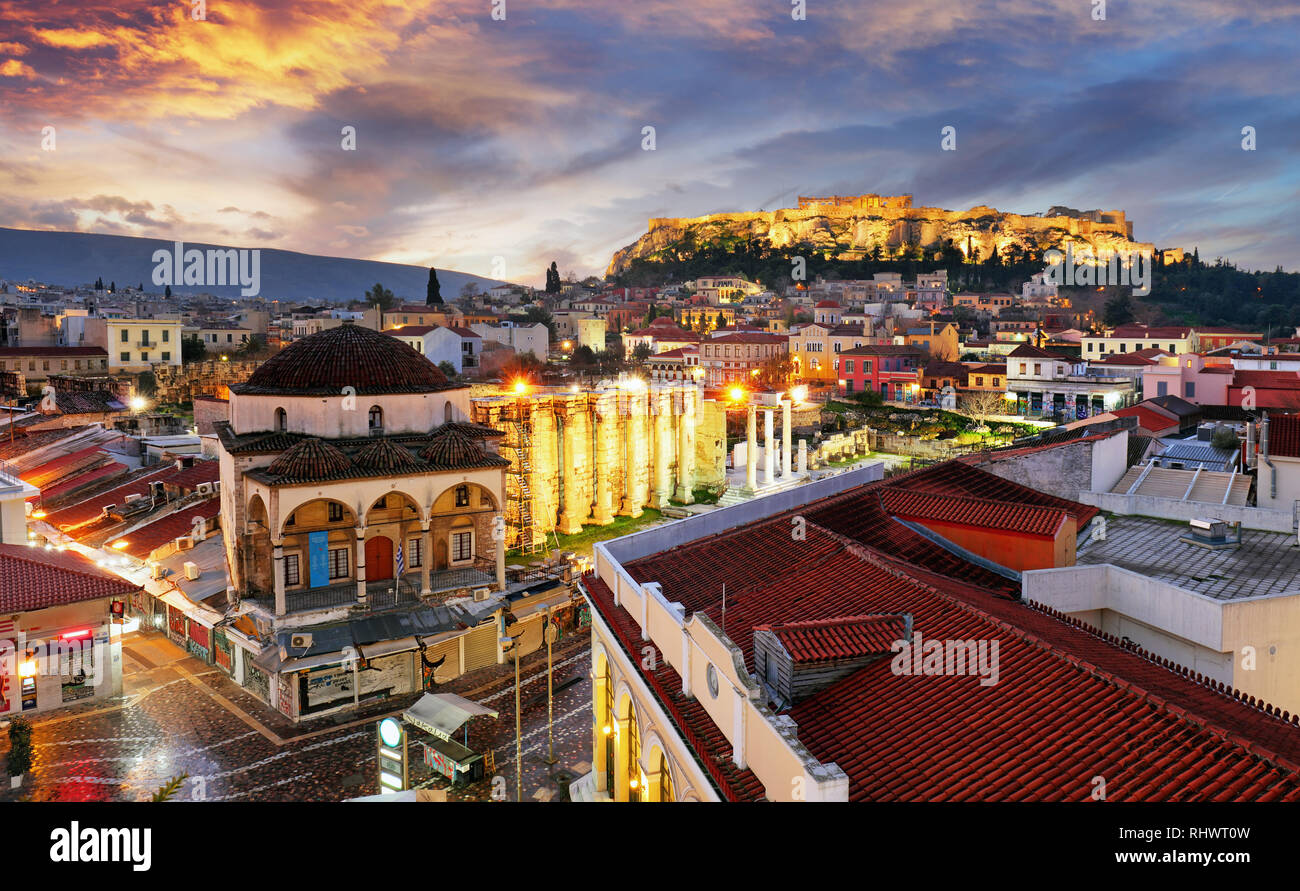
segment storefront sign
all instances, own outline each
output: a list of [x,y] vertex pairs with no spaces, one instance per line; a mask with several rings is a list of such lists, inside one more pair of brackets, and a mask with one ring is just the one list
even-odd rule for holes
[[[381,691],[405,691],[409,686],[410,656],[403,654],[370,660],[368,667],[357,672],[360,682],[360,696],[365,697]],[[306,677],[304,709],[309,709],[341,700],[353,698],[354,673],[352,669],[335,666],[312,671]]]

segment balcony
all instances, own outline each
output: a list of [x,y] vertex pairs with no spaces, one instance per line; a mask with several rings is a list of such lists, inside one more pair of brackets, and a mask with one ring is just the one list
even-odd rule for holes
[[[355,580],[347,580],[320,587],[285,591],[285,614],[342,608],[357,605],[357,584]],[[477,556],[471,565],[450,569],[430,572],[430,590],[433,595],[443,594],[469,588],[496,587],[495,561]],[[409,570],[399,579],[393,578],[366,582],[368,609],[375,610],[420,604],[421,580],[420,570]],[[270,591],[250,590],[247,600],[261,604],[269,611],[274,611],[274,596]]]

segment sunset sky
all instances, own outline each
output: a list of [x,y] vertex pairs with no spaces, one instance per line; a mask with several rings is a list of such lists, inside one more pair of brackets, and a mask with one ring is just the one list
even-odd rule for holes
[[[421,3],[391,0],[208,0],[206,21],[192,21],[189,0],[7,0],[0,8],[0,225],[181,239],[422,264],[491,276],[493,256],[505,258],[505,278],[540,285],[548,261],[580,274],[603,273],[611,253],[640,236],[648,218],[786,206],[801,194],[914,193],[915,203],[961,210],[979,203],[1028,214],[1058,205],[1127,210],[1139,239],[1264,268],[1300,266],[1299,4],[1288,2],[1109,2],[1106,21],[1093,21],[1091,0],[920,0],[874,3],[807,0],[807,21],[792,21],[789,0],[506,0],[506,21],[492,21],[490,0]],[[956,126],[958,151],[940,152],[940,129]],[[1241,150],[1241,128],[1256,127],[1258,151]],[[341,127],[357,130],[357,152],[341,150]],[[657,130],[657,150],[641,151],[641,128]],[[56,149],[41,150],[44,127],[55,127]]]

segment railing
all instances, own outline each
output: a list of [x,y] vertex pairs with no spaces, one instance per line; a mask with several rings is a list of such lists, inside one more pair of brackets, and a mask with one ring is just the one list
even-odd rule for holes
[[404,604],[413,604],[419,601],[419,584],[406,578],[393,578],[366,583],[368,605],[373,609],[378,609],[396,606]]
[[430,587],[432,592],[440,592],[464,588],[495,586],[496,578],[496,567],[495,560],[476,555],[470,566],[431,571],[430,576]]
[[347,606],[357,601],[357,586],[355,580],[322,587],[295,591],[286,591],[285,596],[285,608],[288,613]]

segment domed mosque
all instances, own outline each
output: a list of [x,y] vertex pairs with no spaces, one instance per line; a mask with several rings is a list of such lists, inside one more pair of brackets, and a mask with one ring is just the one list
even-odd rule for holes
[[[496,449],[503,432],[469,421],[469,386],[450,382],[437,366],[399,339],[347,322],[297,341],[260,366],[245,383],[231,387],[229,421],[217,425],[221,470],[221,517],[231,581],[242,607],[267,642],[277,629],[344,620],[390,611],[437,611],[449,596],[473,603],[505,588],[503,512],[507,460]],[[282,646],[269,647],[291,662],[305,655]],[[336,649],[366,644],[353,627],[351,638]],[[307,688],[296,694],[297,708],[306,709]],[[253,666],[278,674],[291,665]]]

